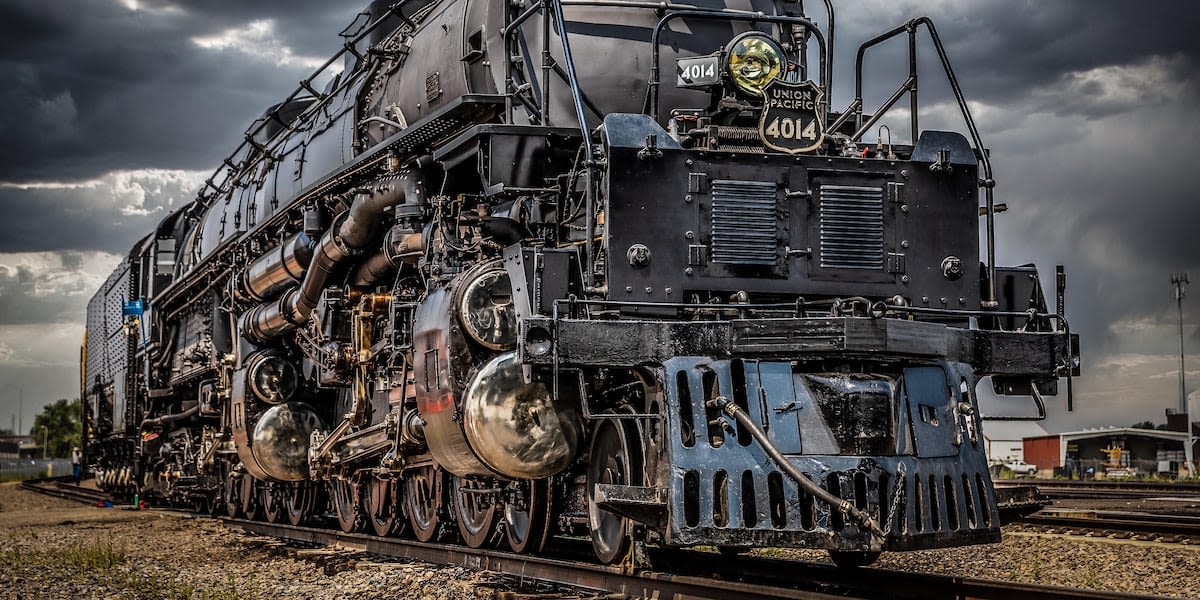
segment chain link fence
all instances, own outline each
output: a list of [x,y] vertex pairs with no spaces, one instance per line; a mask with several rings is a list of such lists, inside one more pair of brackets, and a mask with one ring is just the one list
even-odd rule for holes
[[22,481],[22,480],[56,476],[71,475],[72,471],[69,459],[24,459],[6,458],[0,460],[0,482]]

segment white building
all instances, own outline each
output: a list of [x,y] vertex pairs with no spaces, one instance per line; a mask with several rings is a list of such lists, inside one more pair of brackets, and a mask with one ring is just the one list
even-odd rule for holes
[[985,449],[990,464],[998,464],[1014,460],[1024,460],[1024,448],[1023,439],[1028,438],[1045,436],[1049,433],[1037,422],[1029,421],[992,421],[984,420],[983,425]]

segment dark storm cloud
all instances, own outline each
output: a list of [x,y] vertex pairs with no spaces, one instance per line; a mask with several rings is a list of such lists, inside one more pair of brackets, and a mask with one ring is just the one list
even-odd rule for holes
[[90,203],[87,193],[75,188],[59,190],[0,189],[0,210],[5,217],[0,223],[0,253],[53,251],[67,249],[81,251],[100,251],[127,253],[134,241],[146,235],[165,214],[139,215],[122,215],[114,211],[110,205],[97,206]]
[[[1030,258],[1043,257],[1067,264],[1071,272],[1070,307],[1074,324],[1088,336],[1088,347],[1094,354],[1121,351],[1172,352],[1170,328],[1165,339],[1131,335],[1119,325],[1140,320],[1175,323],[1169,273],[1179,271],[1200,272],[1200,237],[1196,231],[1200,210],[1194,190],[1200,189],[1200,173],[1188,148],[1200,133],[1200,82],[1195,75],[1195,67],[1179,57],[1172,59],[1149,59],[1126,66],[1099,68],[1084,80],[1066,76],[1048,86],[1058,92],[1019,100],[1004,114],[1014,129],[991,138],[1001,185],[998,190],[1014,209],[999,219],[1012,221],[1001,236]],[[1200,320],[1200,315],[1184,306],[1189,328]],[[1053,105],[1046,105],[1049,98],[1060,99]]]
[[[1031,88],[1051,84],[1067,74],[1109,65],[1133,63],[1154,56],[1185,56],[1186,64],[1179,75],[1194,77],[1200,62],[1200,36],[1195,35],[1195,23],[1200,22],[1200,3],[1189,0],[1169,0],[1138,8],[1126,0],[1061,0],[1054,2],[993,0],[966,2],[865,2],[858,11],[851,4],[838,4],[839,98],[850,99],[855,49],[860,42],[916,16],[925,15],[933,19],[968,97],[1000,103],[1021,98]],[[867,88],[885,97],[902,81],[906,58],[902,41],[890,47],[894,52],[872,51],[866,69],[882,76],[868,77]],[[934,64],[932,48],[924,47],[917,53],[923,57],[922,89],[941,86],[941,69]],[[1063,105],[1063,113],[1079,108]],[[922,45],[928,39],[923,30],[920,35]],[[815,12],[823,22],[822,11]]]
[[13,265],[0,264],[0,326],[33,323],[68,323],[76,321],[93,292],[92,287],[97,283],[94,277],[88,277],[82,270],[85,261],[79,253],[68,252],[48,257],[52,265],[34,265],[26,263]]
[[35,187],[17,187],[0,184],[0,213],[6,216],[0,220],[0,253],[59,251],[102,251],[126,255],[135,241],[145,236],[171,211],[192,199],[206,172],[190,175],[176,171],[144,170],[112,173],[99,179],[79,184]]
[[237,143],[240,132],[267,106],[285,97],[312,68],[298,64],[271,65],[268,57],[251,57],[237,51],[200,48],[192,39],[216,35],[256,20],[274,19],[274,36],[297,56],[326,57],[339,48],[338,27],[330,27],[330,22],[349,22],[358,8],[321,1],[213,2],[139,2],[140,10],[132,10],[121,2],[70,0],[43,1],[11,0],[0,5],[0,82],[0,111],[7,116],[0,123],[0,181],[66,181],[92,178],[115,169],[160,168],[200,169],[213,167]]

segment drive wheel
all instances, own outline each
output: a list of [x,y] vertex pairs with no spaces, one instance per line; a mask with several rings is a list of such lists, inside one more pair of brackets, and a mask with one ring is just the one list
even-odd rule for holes
[[454,477],[453,494],[453,502],[458,529],[465,543],[472,548],[479,548],[485,545],[495,531],[498,513],[494,499],[494,492],[485,491],[490,487],[494,487],[490,481],[469,479]]
[[589,522],[593,548],[598,559],[607,565],[622,559],[629,552],[631,523],[629,519],[598,507],[595,502],[595,490],[597,484],[631,485],[642,485],[642,462],[639,437],[635,426],[616,419],[601,420],[594,433],[590,449],[587,480]]
[[421,542],[428,542],[437,538],[441,527],[440,511],[442,507],[440,500],[441,494],[437,479],[440,473],[431,465],[417,468],[407,474],[405,480],[404,502],[407,516],[415,537]]
[[371,476],[366,479],[361,488],[363,510],[366,520],[371,532],[380,537],[384,537],[393,533],[397,529],[399,508],[398,497],[398,481],[393,478],[382,478]]
[[262,504],[263,514],[268,523],[277,523],[283,520],[283,505],[288,495],[288,485],[279,483],[271,483],[263,482],[258,491],[259,503]]
[[224,505],[224,509],[227,515],[232,518],[239,518],[244,515],[240,501],[240,476],[235,476],[229,463],[223,461],[222,466],[222,480],[221,499]]
[[282,504],[284,514],[288,523],[294,526],[298,526],[308,519],[315,507],[318,487],[309,482],[290,483],[290,488]]
[[360,529],[363,523],[362,513],[358,499],[357,486],[351,481],[341,477],[330,479],[330,490],[331,502],[339,528],[346,533],[350,533]]
[[551,485],[548,479],[516,482],[518,493],[515,501],[508,502],[504,505],[503,518],[505,525],[505,536],[510,547],[513,551],[521,554],[541,551],[549,534],[550,526],[550,509],[552,505]]
[[249,520],[259,520],[262,515],[261,502],[260,504],[257,490],[259,485],[256,479],[252,476],[248,474],[243,474],[240,479],[239,486],[239,502],[242,508],[245,518]]
[[216,517],[220,512],[222,504],[217,497],[215,493],[209,492],[199,499],[197,508],[199,513],[208,517]]

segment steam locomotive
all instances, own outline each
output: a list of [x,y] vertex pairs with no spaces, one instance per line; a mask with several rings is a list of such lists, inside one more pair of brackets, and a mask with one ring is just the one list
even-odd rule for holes
[[[343,31],[343,49],[282,102],[267,110],[199,193],[137,242],[88,305],[82,365],[86,454],[105,490],[275,522],[332,517],[342,529],[432,539],[456,534],[473,547],[505,541],[515,552],[537,552],[552,534],[588,535],[601,562],[635,561],[642,545],[823,548],[842,564],[868,563],[882,552],[998,541],[1001,526],[983,445],[977,386],[1040,400],[1077,369],[1078,344],[1060,313],[1048,310],[1035,267],[995,267],[993,186],[989,159],[931,21],[911,20],[861,45],[855,66],[857,98],[839,113],[830,105],[834,14],[828,1],[821,29],[795,0],[694,0],[686,4],[621,0],[378,0]],[[932,42],[969,133],[920,130],[917,89],[917,40]],[[885,41],[907,38],[910,69],[896,93],[872,114],[863,109],[863,59]],[[892,143],[889,129],[907,121],[912,143]],[[897,122],[883,119],[907,95],[912,106]]]

